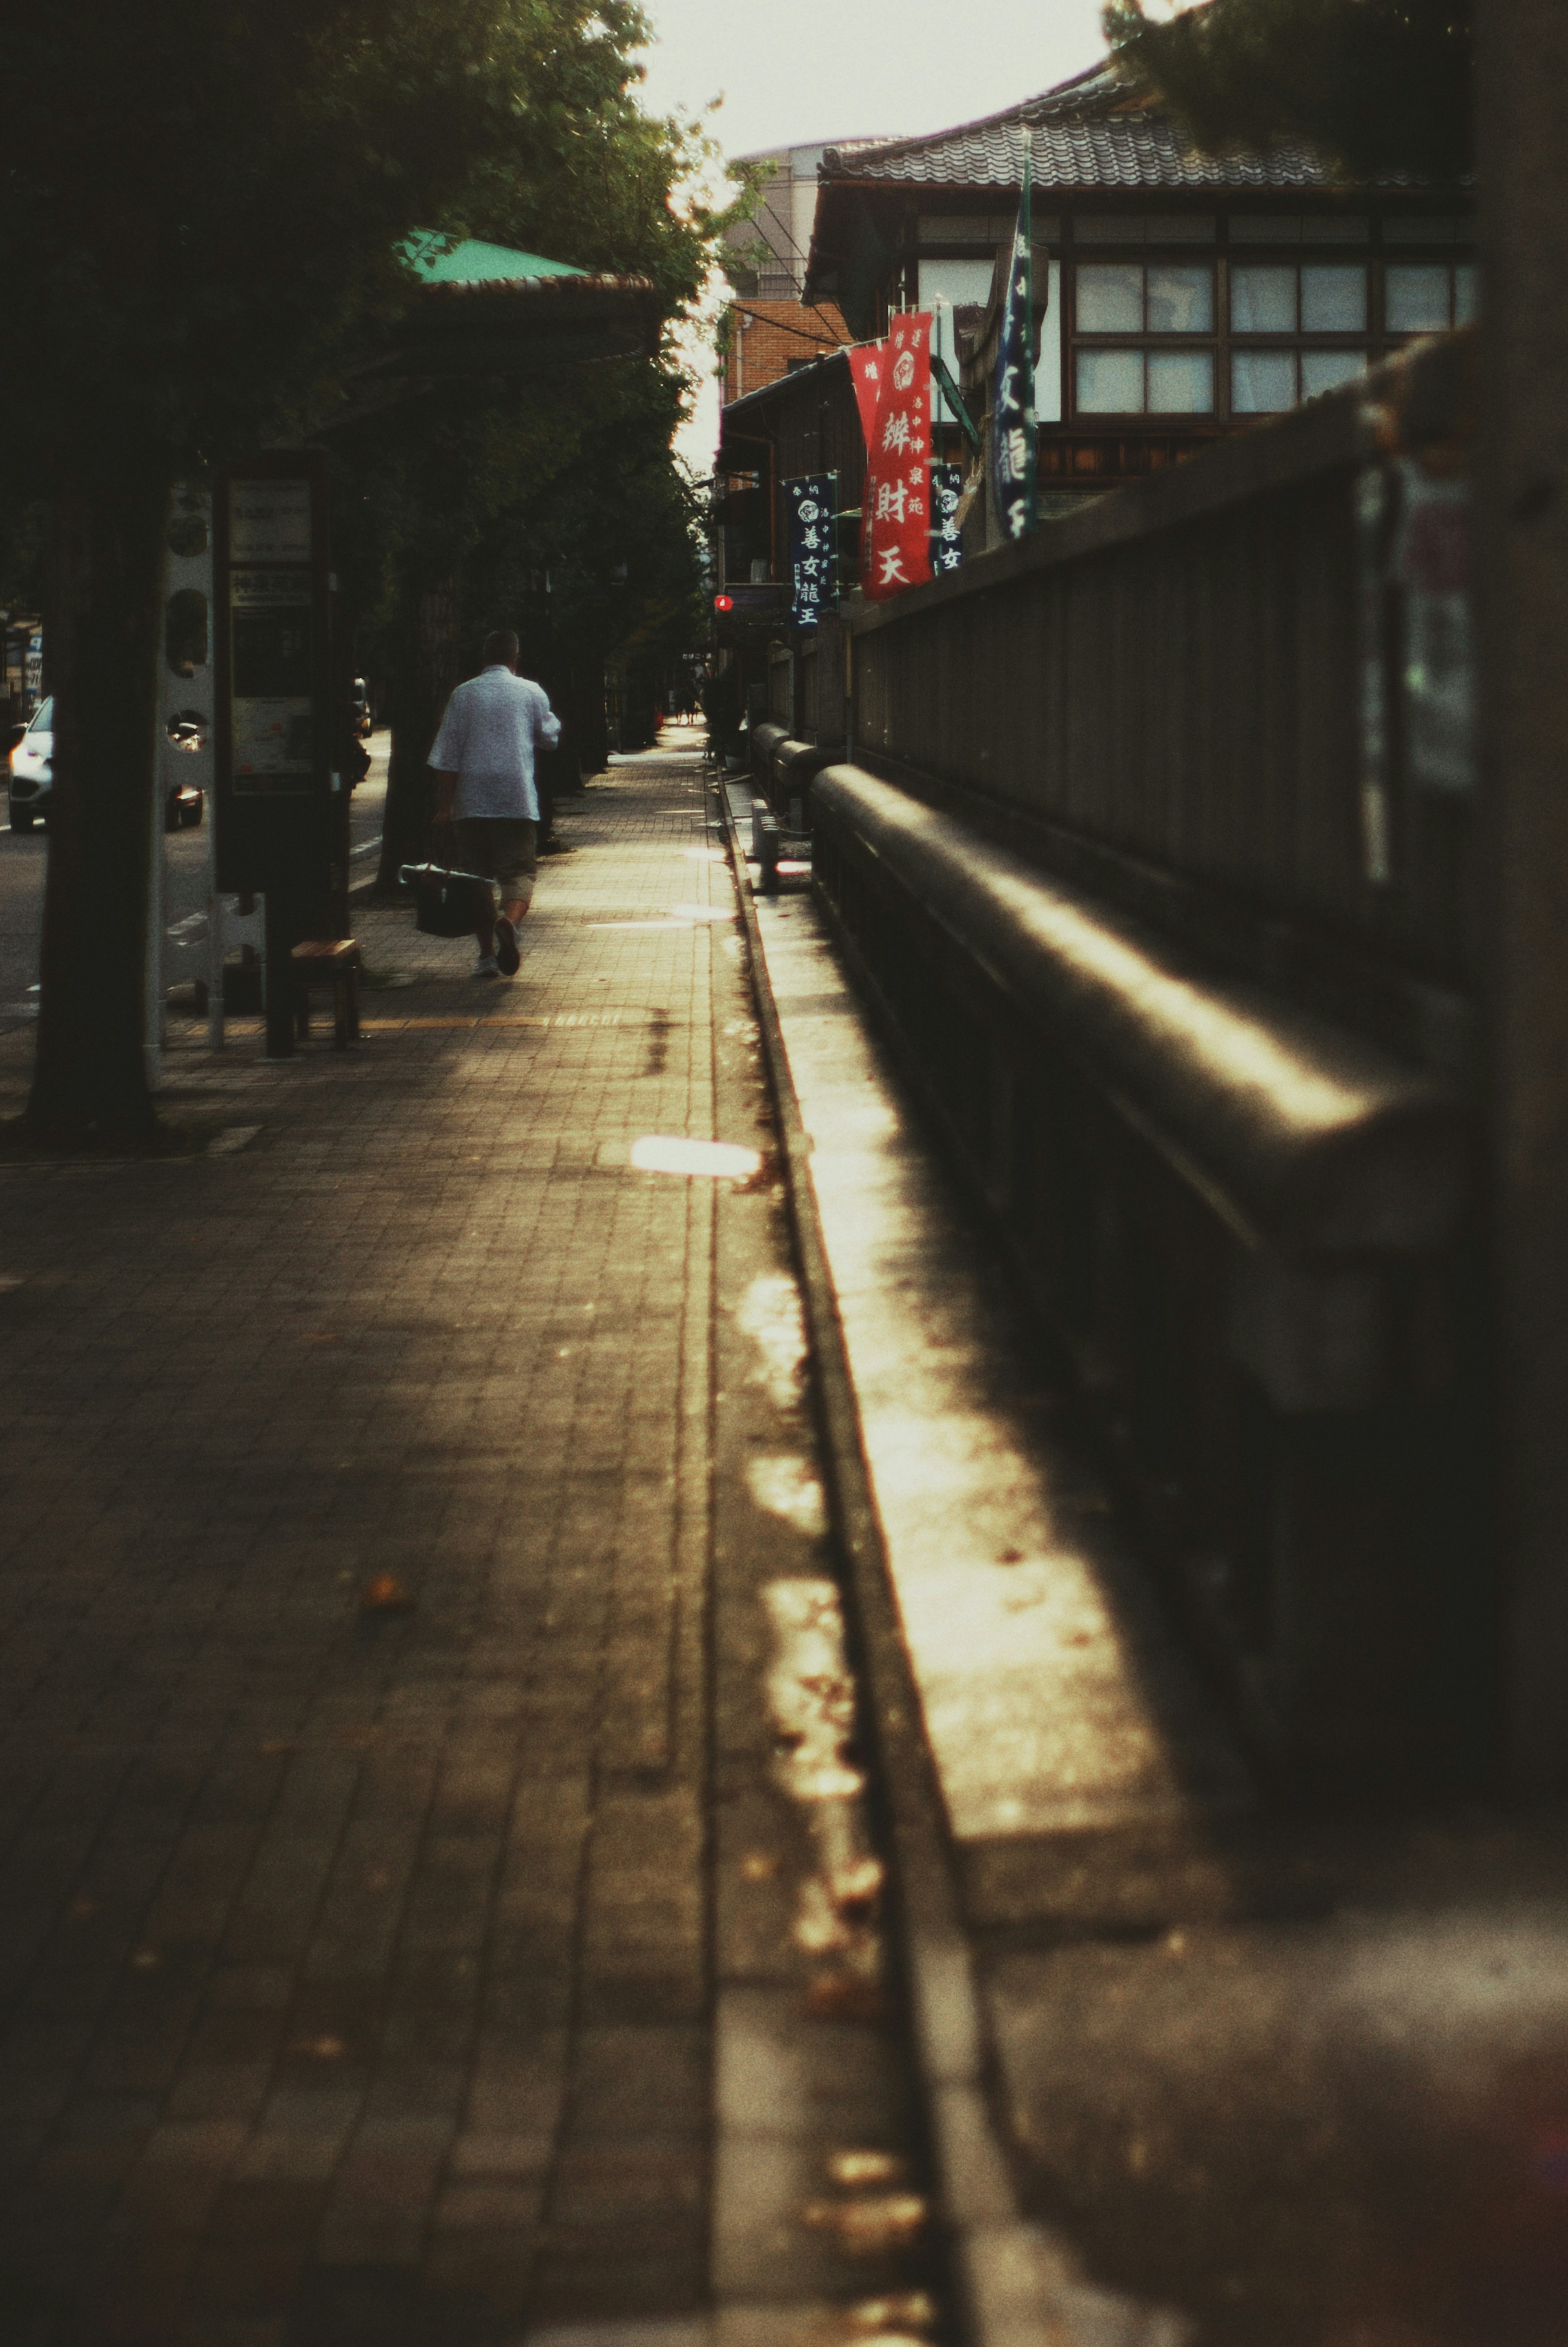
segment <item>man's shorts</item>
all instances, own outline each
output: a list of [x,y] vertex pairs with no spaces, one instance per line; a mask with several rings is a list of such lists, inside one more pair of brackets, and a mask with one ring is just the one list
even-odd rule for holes
[[533,819],[522,817],[457,817],[454,825],[457,868],[495,881],[502,903],[520,900],[526,907],[531,901],[537,871],[537,825]]

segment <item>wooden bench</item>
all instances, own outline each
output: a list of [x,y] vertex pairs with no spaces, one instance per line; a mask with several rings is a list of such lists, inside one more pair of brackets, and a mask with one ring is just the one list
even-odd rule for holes
[[297,1033],[301,1040],[308,1039],[310,1031],[310,989],[314,986],[332,986],[333,996],[335,1048],[342,1049],[359,1038],[359,981],[362,964],[358,943],[352,939],[319,939],[303,941],[292,948],[292,961],[296,998]]

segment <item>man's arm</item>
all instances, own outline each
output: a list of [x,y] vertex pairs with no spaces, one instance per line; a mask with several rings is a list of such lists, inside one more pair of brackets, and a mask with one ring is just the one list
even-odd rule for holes
[[561,721],[553,712],[548,696],[541,689],[538,691],[534,707],[535,741],[548,749],[559,745],[561,731]]

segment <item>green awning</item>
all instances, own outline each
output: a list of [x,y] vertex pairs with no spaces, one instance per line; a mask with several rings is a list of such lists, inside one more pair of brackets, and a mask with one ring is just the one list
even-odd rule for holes
[[514,283],[523,280],[584,276],[589,272],[554,260],[477,240],[466,240],[444,250],[444,241],[433,232],[420,232],[408,239],[401,249],[404,259],[426,284]]

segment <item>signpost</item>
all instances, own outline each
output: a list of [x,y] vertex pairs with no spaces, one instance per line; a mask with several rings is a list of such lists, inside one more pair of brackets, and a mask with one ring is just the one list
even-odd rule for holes
[[290,958],[313,900],[327,897],[347,804],[341,773],[334,772],[331,690],[328,490],[324,457],[309,450],[260,456],[223,476],[215,502],[216,856],[219,889],[264,897],[267,1055],[285,1056],[294,1049]]

